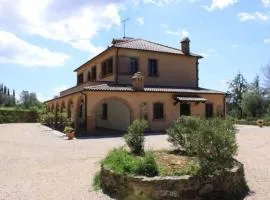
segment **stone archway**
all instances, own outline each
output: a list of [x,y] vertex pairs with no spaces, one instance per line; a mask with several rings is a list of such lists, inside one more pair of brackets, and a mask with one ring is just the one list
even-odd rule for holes
[[94,105],[93,113],[95,121],[94,121],[96,130],[97,129],[108,129],[120,131],[126,131],[131,122],[133,117],[133,113],[127,101],[117,97],[111,97],[101,100],[95,107]]
[[77,100],[76,106],[75,110],[76,108],[75,116],[76,132],[77,136],[80,135],[84,135],[81,133],[85,133],[86,128],[85,115],[85,100],[84,96],[80,96]]

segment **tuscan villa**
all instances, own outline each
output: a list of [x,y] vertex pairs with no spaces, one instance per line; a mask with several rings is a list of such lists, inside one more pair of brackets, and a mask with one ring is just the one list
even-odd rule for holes
[[46,102],[50,112],[60,112],[65,109],[75,125],[77,132],[92,133],[99,129],[108,129],[121,131],[125,131],[132,121],[136,119],[144,119],[148,121],[149,125],[149,131],[162,131],[166,129],[176,120],[183,115],[190,115],[197,116],[201,118],[209,118],[213,116],[219,116],[223,117],[225,114],[225,93],[199,87],[199,61],[203,57],[190,51],[190,42],[189,38],[184,38],[181,42],[178,48],[174,48],[142,39],[126,38],[114,39],[109,47],[101,53],[74,70],[77,76],[77,85],[61,92],[59,97],[53,99]]

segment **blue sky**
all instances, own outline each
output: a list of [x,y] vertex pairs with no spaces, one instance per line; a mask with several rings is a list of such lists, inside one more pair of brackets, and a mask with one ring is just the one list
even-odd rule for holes
[[200,86],[208,88],[227,91],[226,83],[233,78],[236,73],[240,71],[250,82],[256,74],[262,75],[261,67],[270,62],[270,0],[165,0],[79,0],[75,1],[69,0],[12,0],[0,0],[0,81],[7,85],[10,89],[14,89],[19,93],[22,89],[36,92],[41,101],[51,98],[61,90],[76,85],[76,75],[73,70],[108,46],[113,38],[122,37],[123,31],[120,20],[129,17],[126,27],[126,35],[132,37],[138,37],[175,47],[180,48],[179,40],[186,35],[191,39],[191,52],[202,54],[205,58],[200,61]]

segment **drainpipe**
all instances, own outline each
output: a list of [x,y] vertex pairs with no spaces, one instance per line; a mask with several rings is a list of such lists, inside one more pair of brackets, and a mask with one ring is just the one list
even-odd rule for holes
[[226,98],[227,94],[225,94],[223,98],[223,110],[224,120],[226,117]]
[[199,68],[198,70],[199,66],[199,58],[197,58],[196,61],[196,83],[197,89],[199,86]]
[[116,71],[115,77],[115,81],[117,85],[118,83],[118,52],[119,48],[116,47],[116,64],[115,73]]
[[85,99],[84,97],[85,101],[84,102],[85,104],[84,109],[85,107],[84,112],[85,117],[84,115],[85,122],[84,120],[85,124],[84,122],[85,126],[85,134],[87,134],[87,94],[82,91],[83,92],[79,92],[83,95],[84,95]]

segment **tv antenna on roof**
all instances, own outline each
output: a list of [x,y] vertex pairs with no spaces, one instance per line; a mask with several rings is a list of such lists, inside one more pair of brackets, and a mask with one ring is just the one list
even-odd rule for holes
[[126,26],[126,22],[130,19],[128,18],[124,19],[120,22],[123,23],[124,37],[125,39]]

